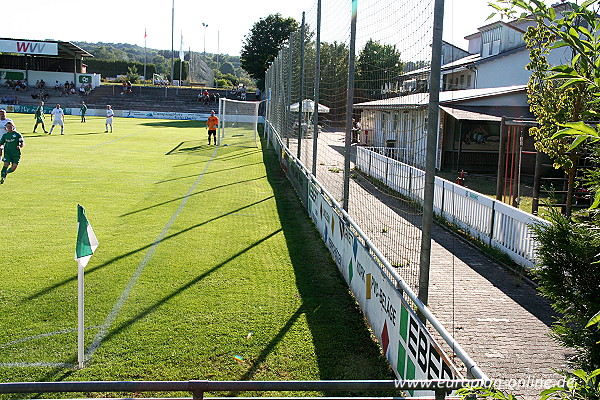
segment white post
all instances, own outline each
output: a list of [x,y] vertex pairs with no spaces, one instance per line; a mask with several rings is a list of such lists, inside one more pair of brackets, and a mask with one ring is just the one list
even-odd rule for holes
[[223,116],[224,102],[225,101],[223,98],[219,98],[218,115],[219,119],[218,130],[218,146],[222,145],[221,144],[221,139],[223,132],[223,128],[224,120]]
[[258,111],[260,103],[260,101],[255,104],[254,117],[255,117],[254,126],[254,134],[255,144],[258,148]]
[[78,261],[78,366],[81,370],[84,366],[84,266]]

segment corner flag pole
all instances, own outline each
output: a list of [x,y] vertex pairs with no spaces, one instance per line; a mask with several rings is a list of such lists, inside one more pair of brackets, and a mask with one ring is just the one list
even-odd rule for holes
[[84,324],[85,326],[84,317],[84,266],[80,263],[78,263],[78,341],[77,339],[78,347],[78,368],[81,369],[84,367]]
[[84,269],[98,245],[98,241],[94,233],[92,228],[87,219],[84,208],[78,204],[78,229],[75,256],[75,260],[78,264],[78,366],[81,370],[84,366],[84,279]]

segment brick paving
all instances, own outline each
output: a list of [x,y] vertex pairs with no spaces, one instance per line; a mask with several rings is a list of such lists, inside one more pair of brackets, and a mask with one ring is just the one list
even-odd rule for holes
[[[432,232],[432,247],[430,273],[429,307],[455,339],[489,377],[498,380],[499,387],[528,399],[539,398],[538,394],[550,383],[557,383],[561,376],[552,371],[566,369],[570,350],[560,346],[549,336],[553,313],[548,302],[537,294],[535,289],[528,281],[488,258],[478,250],[441,226],[435,225]],[[388,240],[406,242],[412,247],[420,245],[419,216],[414,214],[398,199],[384,195],[360,179],[351,179],[349,214],[382,251]],[[341,199],[341,182],[343,170],[343,135],[337,131],[320,134],[319,147],[319,164],[317,177],[337,200]],[[402,256],[417,266],[419,251],[418,247],[403,252]],[[453,354],[450,348],[434,333],[448,354]],[[416,279],[409,274],[407,283],[414,288]],[[303,157],[303,163],[310,166],[308,155]],[[365,213],[365,209],[377,211]],[[310,148],[308,142],[303,148]],[[294,147],[293,139],[290,144]]]

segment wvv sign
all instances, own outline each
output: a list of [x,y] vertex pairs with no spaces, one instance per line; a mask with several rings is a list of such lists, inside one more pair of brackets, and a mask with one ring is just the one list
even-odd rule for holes
[[17,40],[0,40],[0,53],[8,53],[31,54],[58,55],[58,44],[51,42],[22,41]]

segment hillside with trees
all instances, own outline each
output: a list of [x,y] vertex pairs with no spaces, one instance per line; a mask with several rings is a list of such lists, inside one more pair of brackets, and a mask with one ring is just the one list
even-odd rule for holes
[[[160,50],[122,43],[104,43],[72,42],[91,54],[95,57],[86,59],[89,72],[95,72],[100,74],[104,77],[115,77],[119,75],[125,75],[131,80],[140,80],[144,72],[144,64],[146,64],[146,78],[151,79],[153,73],[160,74],[170,79],[171,65],[171,50]],[[195,83],[207,82],[209,86],[213,86],[212,81],[218,87],[223,87],[227,88],[241,84],[251,87],[255,86],[251,77],[241,68],[239,56],[232,56],[225,54],[218,54],[204,53],[185,51],[182,78]],[[174,52],[174,79],[179,79],[179,50]]]

